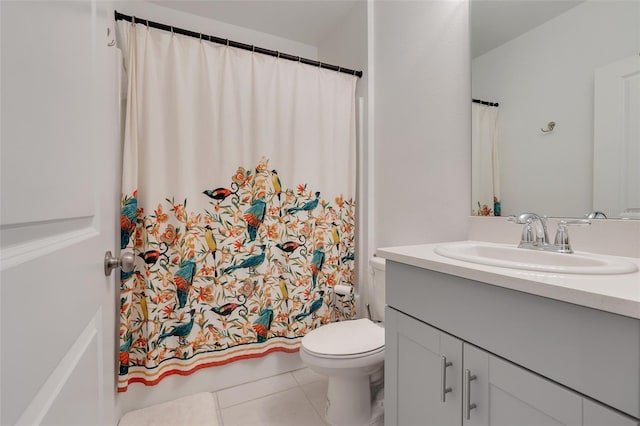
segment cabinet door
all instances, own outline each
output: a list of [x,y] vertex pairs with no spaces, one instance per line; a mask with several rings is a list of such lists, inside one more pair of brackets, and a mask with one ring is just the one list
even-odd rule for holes
[[640,425],[638,421],[628,416],[619,413],[610,408],[596,403],[590,400],[584,399],[583,402],[583,426],[636,426]]
[[529,371],[494,356],[469,344],[465,343],[463,348],[464,358],[463,384],[465,389],[463,400],[463,426],[514,426],[556,426],[560,425],[573,426],[582,426],[582,397]]
[[385,330],[386,334],[385,355],[385,426],[411,426],[415,425],[438,426],[461,425],[461,397],[462,341],[399,312],[387,307],[385,315]]

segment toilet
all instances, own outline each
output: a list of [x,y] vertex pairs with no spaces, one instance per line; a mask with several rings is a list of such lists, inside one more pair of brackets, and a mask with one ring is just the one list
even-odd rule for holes
[[371,317],[382,322],[374,322],[367,318],[331,323],[313,330],[303,337],[300,350],[300,357],[307,367],[319,374],[328,376],[328,387],[326,407],[326,421],[335,426],[358,426],[381,425],[383,420],[384,323],[385,260],[373,257],[369,262],[373,273],[372,287],[369,292],[370,304],[372,308]]

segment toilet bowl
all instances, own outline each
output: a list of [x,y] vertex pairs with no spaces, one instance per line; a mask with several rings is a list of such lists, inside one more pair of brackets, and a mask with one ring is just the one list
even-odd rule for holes
[[[380,424],[383,415],[382,396],[382,383],[384,363],[384,329],[381,323],[376,323],[366,318],[326,324],[310,332],[302,339],[300,353],[301,359],[309,368],[317,373],[328,377],[328,388],[325,418],[330,424],[338,426],[354,426]],[[374,308],[373,312],[380,315],[384,306],[384,259],[373,258],[371,263],[373,271],[373,289],[370,293]]]

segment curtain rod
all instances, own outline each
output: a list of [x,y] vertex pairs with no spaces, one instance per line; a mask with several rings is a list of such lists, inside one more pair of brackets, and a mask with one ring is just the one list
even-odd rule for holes
[[362,78],[363,72],[354,70],[309,59],[247,44],[219,37],[204,34],[180,28],[127,15],[114,11],[115,20],[122,20],[134,23],[139,23],[154,28],[195,38],[259,53],[289,60],[334,71],[352,75]]
[[485,101],[477,99],[472,99],[472,102],[493,107],[499,107],[499,103],[495,103],[487,101]]

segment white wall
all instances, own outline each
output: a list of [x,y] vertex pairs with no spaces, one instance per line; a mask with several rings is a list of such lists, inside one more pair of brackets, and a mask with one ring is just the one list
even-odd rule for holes
[[[632,220],[598,219],[592,221],[591,226],[583,227],[571,227],[569,231],[571,245],[574,250],[608,255],[640,258],[640,220]],[[471,216],[468,240],[486,241],[516,246],[520,240],[522,231],[522,225],[517,225],[507,221],[507,218],[475,216]],[[562,218],[550,218],[547,222],[549,236],[552,242],[560,219]]]
[[367,203],[367,194],[370,190],[367,159],[371,149],[367,133],[367,108],[369,76],[367,48],[368,44],[367,33],[367,1],[358,1],[344,19],[329,31],[328,35],[318,46],[318,60],[335,65],[363,71],[363,77],[358,80],[356,91],[356,109],[361,97],[363,102],[362,123],[357,122],[358,138],[358,178],[357,199],[358,207],[356,220],[358,224],[357,233],[356,286],[357,292],[360,296],[360,304],[357,308],[358,317],[364,317],[363,305],[368,302],[368,290],[371,277],[368,271],[368,259],[373,255],[373,251],[368,248],[370,238],[368,234],[369,225],[372,215],[366,207]]
[[317,45],[318,60],[324,62],[349,68],[363,71],[363,77],[358,80],[356,91],[356,97],[366,97],[367,91],[368,76],[367,63],[367,3],[364,1],[360,1],[354,4],[350,11],[341,22],[328,32],[329,35]]
[[376,247],[466,239],[467,232],[470,190],[470,65],[468,15],[468,3],[464,1],[376,1],[374,5],[374,86],[375,194],[375,243]]
[[[631,55],[637,55],[640,50],[640,4],[633,1],[588,1],[509,42],[473,60],[473,97],[500,102],[500,123],[502,202],[503,215],[532,211],[552,216],[582,216],[592,210],[593,150],[593,81],[594,69]],[[539,129],[554,120],[557,126],[553,133],[543,134]]]
[[[127,392],[119,394],[118,399],[120,413],[125,413],[129,411],[203,391],[214,391],[304,367],[298,354],[274,353],[260,359],[244,360],[221,366],[200,370],[188,377],[174,376],[166,378],[155,386],[149,387],[137,383],[130,385]],[[212,35],[228,38],[237,41],[312,59],[317,59],[319,51],[316,47],[217,21],[188,14],[146,2],[114,2],[116,10],[125,14]]]

